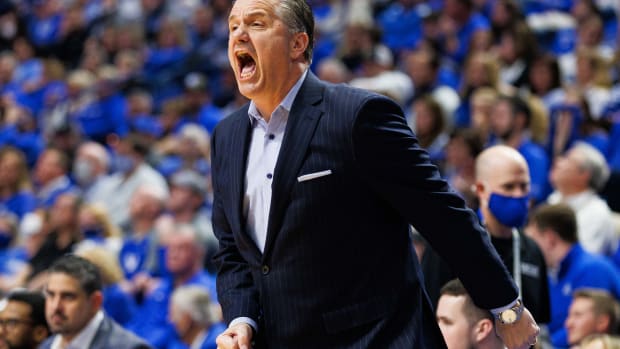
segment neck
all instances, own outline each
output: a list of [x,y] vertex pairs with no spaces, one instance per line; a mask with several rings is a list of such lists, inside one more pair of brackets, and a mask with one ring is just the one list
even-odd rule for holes
[[557,269],[561,263],[570,251],[574,245],[571,243],[561,242],[554,248],[547,252],[551,255],[551,264],[550,269]]
[[268,92],[268,95],[262,97],[258,96],[257,98],[251,98],[254,102],[258,110],[265,121],[268,123],[273,112],[285,98],[295,84],[301,77],[308,66],[305,62],[301,62],[292,65],[288,72],[282,73],[291,76],[274,90]]
[[584,192],[589,189],[587,188],[565,186],[567,187],[558,187],[558,191],[560,192],[563,197],[567,197],[579,194]]
[[187,223],[191,223],[195,215],[195,211],[190,208],[185,207],[180,210],[175,212],[173,212],[174,219],[176,222]]
[[196,275],[198,268],[195,266],[189,270],[180,272],[174,275],[173,277],[173,281],[175,288],[179,286],[183,285],[195,275]]
[[512,238],[512,228],[502,224],[489,212],[488,208],[483,207],[482,212],[486,228],[491,236],[498,238]]
[[131,226],[133,235],[134,234],[140,236],[144,236],[148,234],[152,229],[154,224],[154,220],[152,219],[147,219],[139,218],[134,220],[133,219]]

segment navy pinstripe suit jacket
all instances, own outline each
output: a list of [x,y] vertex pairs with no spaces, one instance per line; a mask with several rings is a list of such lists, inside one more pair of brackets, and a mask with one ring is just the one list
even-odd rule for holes
[[[259,323],[256,348],[441,348],[445,347],[421,282],[421,275],[408,233],[408,223],[413,224],[429,241],[435,250],[452,265],[480,307],[491,308],[506,305],[518,296],[515,287],[474,214],[440,177],[408,127],[399,106],[385,97],[342,85],[326,84],[309,72],[292,106],[272,182],[272,198],[265,250],[261,253],[245,230],[242,209],[246,163],[251,127],[246,106],[220,122],[213,135],[212,146],[214,198],[213,225],[221,247],[215,258],[218,268],[217,288],[226,321],[243,316],[251,317]],[[305,181],[298,181],[298,176],[329,170],[332,174]]]

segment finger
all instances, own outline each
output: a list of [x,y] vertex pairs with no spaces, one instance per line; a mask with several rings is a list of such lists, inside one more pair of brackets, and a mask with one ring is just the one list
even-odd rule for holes
[[250,347],[250,341],[251,341],[250,337],[245,334],[238,334],[236,338],[240,349],[249,349]]
[[216,343],[218,347],[218,349],[232,349],[236,347],[236,342],[231,333],[226,333],[226,332],[219,335],[216,339]]

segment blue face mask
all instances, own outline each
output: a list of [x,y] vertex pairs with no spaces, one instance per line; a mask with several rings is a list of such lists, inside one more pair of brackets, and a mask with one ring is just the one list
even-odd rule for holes
[[10,244],[12,240],[12,237],[9,232],[1,231],[0,229],[0,249],[7,249]]
[[511,197],[495,193],[491,193],[488,205],[490,211],[501,224],[510,227],[520,227],[524,225],[526,221],[528,212],[528,204],[529,196],[527,195],[520,197]]

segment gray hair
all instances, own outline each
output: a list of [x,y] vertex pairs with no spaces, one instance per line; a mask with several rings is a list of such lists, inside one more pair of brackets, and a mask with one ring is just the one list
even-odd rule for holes
[[601,152],[591,145],[584,142],[578,142],[572,147],[571,151],[575,151],[580,155],[581,159],[580,167],[590,173],[589,187],[596,191],[600,191],[605,186],[610,175],[610,170],[605,158]]
[[277,8],[278,16],[282,19],[289,29],[290,33],[294,34],[302,32],[307,34],[309,39],[308,46],[304,53],[304,57],[308,63],[312,61],[314,41],[314,19],[312,10],[305,0],[280,0]]
[[184,286],[180,286],[172,293],[171,303],[181,311],[189,315],[193,321],[203,326],[207,326],[213,323],[215,318],[213,312],[214,310],[208,290],[200,286],[194,285],[188,285]]
[[100,144],[92,141],[88,141],[84,143],[79,147],[78,153],[82,152],[82,153],[90,155],[96,158],[97,160],[107,173],[107,171],[109,168],[110,161],[110,157],[108,153],[104,147]]

